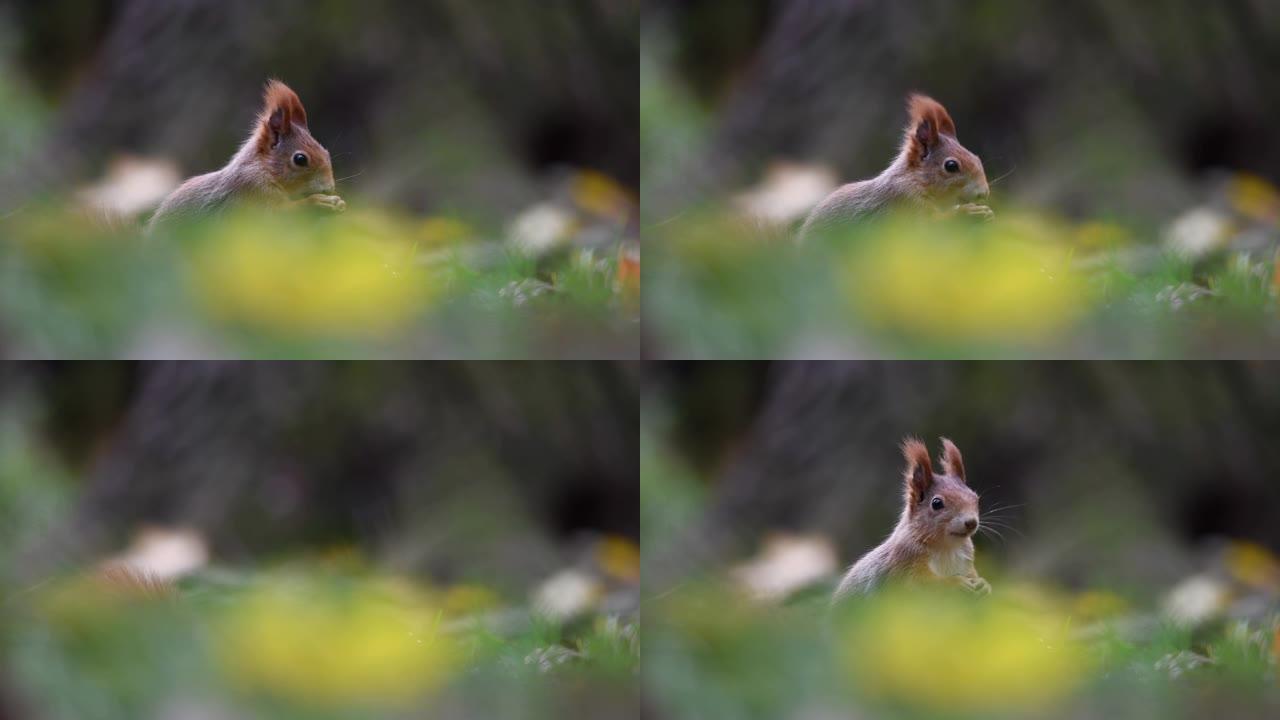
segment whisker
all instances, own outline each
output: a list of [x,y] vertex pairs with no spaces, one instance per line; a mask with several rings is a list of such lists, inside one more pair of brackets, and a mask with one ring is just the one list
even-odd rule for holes
[[984,512],[980,514],[984,521],[996,521],[1008,523],[1013,519],[1009,517],[995,513],[988,513]]
[[1007,522],[1012,519],[1008,516],[997,513],[984,511],[979,513],[981,518],[985,520],[989,519],[996,521]]
[[980,527],[988,527],[993,530],[1010,532],[1019,537],[1025,537],[1025,534],[1020,530],[1012,526],[994,525],[987,525],[985,523]]
[[1000,524],[1011,525],[1015,524],[1012,518],[996,514],[992,514],[982,513],[981,516],[982,520]]
[[979,527],[979,533],[983,533],[987,536],[996,539],[1002,543],[1006,542],[1002,534],[998,531],[992,528],[984,527]]
[[999,530],[1003,532],[1009,532],[1019,536],[1024,536],[1021,530],[1017,528],[1009,526],[999,525],[993,525],[985,525],[988,527]]
[[27,208],[27,204],[23,204],[11,210],[6,212],[0,213],[0,219],[6,219],[23,211]]
[[989,186],[994,186],[998,182],[1006,178],[1014,172],[1017,168],[1016,166],[1010,170],[997,178],[997,179],[990,181]]
[[357,177],[365,172],[363,170],[358,172],[351,175],[346,176],[337,180],[335,180],[335,184],[342,181],[356,177]]

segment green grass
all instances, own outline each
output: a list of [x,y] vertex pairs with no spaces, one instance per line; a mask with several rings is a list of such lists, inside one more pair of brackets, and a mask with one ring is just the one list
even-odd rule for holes
[[[1271,654],[1280,613],[1259,621],[1217,624],[1195,631],[1164,621],[1154,621],[1139,634],[1127,629],[1127,615],[1085,620],[1073,616],[1067,595],[1055,602],[1027,601],[1026,588],[999,587],[991,599],[981,600],[915,589],[916,596],[876,597],[829,612],[822,601],[781,607],[757,604],[734,589],[715,581],[692,582],[647,600],[645,679],[665,718],[765,718],[866,716],[891,718],[1092,717],[1181,718],[1213,712],[1232,717],[1263,717],[1280,707],[1276,665]],[[1193,667],[1190,658],[1209,661]]]
[[[316,569],[244,573],[233,583],[186,579],[175,598],[147,599],[113,593],[80,576],[51,580],[5,598],[4,618],[0,625],[10,682],[25,705],[43,716],[109,720],[160,717],[166,708],[201,706],[233,716],[288,718],[394,718],[412,710],[452,712],[451,717],[558,718],[561,706],[589,693],[597,697],[588,704],[627,706],[639,663],[636,621],[588,617],[567,625],[528,614],[517,631],[494,630],[479,620],[485,612],[455,613],[432,608],[431,591],[406,580],[370,574],[337,574]],[[533,659],[545,656],[562,660],[543,666]]]
[[1273,256],[1265,252],[1225,252],[1196,261],[1159,249],[1155,229],[1106,226],[1119,243],[1104,247],[1089,246],[1089,234],[1099,223],[1066,223],[1041,213],[1008,211],[989,224],[916,223],[900,218],[865,225],[800,246],[786,240],[786,232],[757,230],[730,212],[713,208],[652,226],[646,233],[649,266],[644,283],[644,320],[652,354],[661,357],[759,357],[834,356],[904,358],[1065,357],[1173,358],[1272,355],[1280,345]]
[[634,356],[638,353],[638,303],[633,290],[616,285],[618,229],[610,246],[596,250],[560,251],[536,260],[512,248],[499,230],[443,239],[424,221],[386,210],[362,209],[338,217],[238,215],[211,218],[147,238],[136,226],[92,219],[60,205],[23,208],[0,222],[0,345],[9,355],[65,358],[163,356],[294,358],[349,357],[461,357],[490,358]]
[[[427,717],[468,720],[499,717],[538,720],[578,713],[588,717],[634,717],[639,659],[639,617],[589,609],[570,619],[552,619],[529,608],[525,589],[490,577],[467,577],[464,585],[444,585],[365,562],[356,549],[311,554],[301,550],[244,568],[211,567],[178,581],[173,597],[145,597],[102,582],[92,568],[70,567],[52,575],[32,570],[32,548],[50,545],[50,529],[68,522],[79,502],[79,484],[42,441],[40,404],[24,401],[20,389],[8,397],[0,421],[0,548],[0,644],[0,710],[16,717],[133,720],[182,716],[333,720]],[[42,561],[63,556],[54,548]]]

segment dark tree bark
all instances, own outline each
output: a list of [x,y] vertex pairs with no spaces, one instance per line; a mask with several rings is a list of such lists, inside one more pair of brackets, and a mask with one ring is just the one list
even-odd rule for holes
[[[262,3],[245,0],[117,0],[104,13],[99,35],[54,37],[72,45],[32,48],[25,54],[36,76],[58,86],[43,89],[60,107],[50,140],[0,172],[0,197],[10,204],[42,192],[54,192],[88,181],[117,152],[157,154],[175,158],[191,174],[220,167],[243,139],[257,106],[260,86],[269,77],[282,77],[300,92],[316,131],[335,156],[340,173],[375,168],[362,182],[413,174],[413,181],[393,198],[414,206],[457,185],[457,178],[423,172],[433,157],[417,154],[424,137],[486,129],[510,163],[490,163],[492,201],[513,200],[499,193],[505,184],[525,185],[558,165],[598,168],[632,187],[638,184],[638,2],[634,0],[575,0],[553,3],[371,0],[319,6],[302,0]],[[28,36],[41,37],[36,30],[77,9],[72,0],[54,0],[25,8],[18,16]]]
[[[27,549],[34,575],[120,547],[140,524],[193,526],[209,538],[217,556],[225,560],[253,558],[298,547],[350,542],[376,553],[417,558],[436,571],[457,574],[471,563],[505,563],[502,577],[532,579],[583,532],[639,536],[637,475],[638,439],[634,369],[609,363],[349,364],[150,363],[127,366],[113,381],[128,387],[115,413],[102,413],[99,425],[80,428],[93,442],[60,443],[92,453],[85,459],[69,458],[87,474],[75,515]],[[486,539],[449,533],[457,508],[492,515],[508,535],[502,543],[528,548],[529,557],[480,557]],[[56,384],[73,383],[96,367],[76,365],[47,368],[35,380],[50,397]],[[62,427],[95,394],[83,392],[51,415],[50,427]],[[401,552],[438,527],[446,529],[426,552]],[[109,391],[112,378],[98,377],[97,392]]]

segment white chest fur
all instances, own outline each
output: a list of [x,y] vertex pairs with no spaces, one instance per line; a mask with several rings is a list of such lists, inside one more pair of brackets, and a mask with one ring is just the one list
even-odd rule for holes
[[931,571],[939,577],[963,576],[968,574],[973,566],[973,553],[972,546],[966,542],[953,547],[935,552],[929,558],[928,565]]

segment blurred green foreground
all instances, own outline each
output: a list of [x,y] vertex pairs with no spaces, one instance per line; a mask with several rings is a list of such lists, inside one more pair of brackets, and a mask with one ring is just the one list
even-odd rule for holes
[[[1109,583],[1096,579],[1073,586],[1047,573],[1011,573],[985,536],[977,542],[977,570],[994,586],[991,596],[976,597],[956,588],[894,588],[832,608],[828,602],[843,565],[827,536],[780,530],[771,538],[751,540],[749,532],[725,517],[769,516],[747,502],[726,513],[723,492],[741,501],[743,493],[704,482],[654,430],[651,422],[642,444],[641,496],[644,539],[645,692],[656,717],[665,720],[859,718],[1120,718],[1275,717],[1280,705],[1280,559],[1255,542],[1231,541],[1208,567],[1164,588],[1131,577]],[[1089,543],[1035,536],[1032,528],[1003,525],[989,512],[986,516],[1012,542],[1043,563],[1064,543],[1077,556]],[[795,477],[774,477],[769,485],[784,495],[810,488],[798,470]],[[1102,579],[1113,558],[1094,555],[1078,559]],[[718,553],[739,546],[759,554],[721,566]],[[824,506],[856,523],[858,508],[831,508]],[[803,511],[777,512],[803,528]],[[1090,522],[1110,528],[1101,509]],[[1123,540],[1115,540],[1115,555],[1125,555]],[[1170,558],[1147,557],[1156,566]]]
[[537,256],[508,245],[481,241],[467,224],[447,218],[418,219],[384,210],[356,210],[335,218],[245,212],[142,236],[136,227],[116,231],[100,221],[58,208],[32,208],[7,219],[0,254],[0,343],[10,355],[45,357],[324,357],[453,357],[632,356],[639,350],[634,330],[638,301],[638,261],[619,251],[620,229],[598,249],[567,249]]

